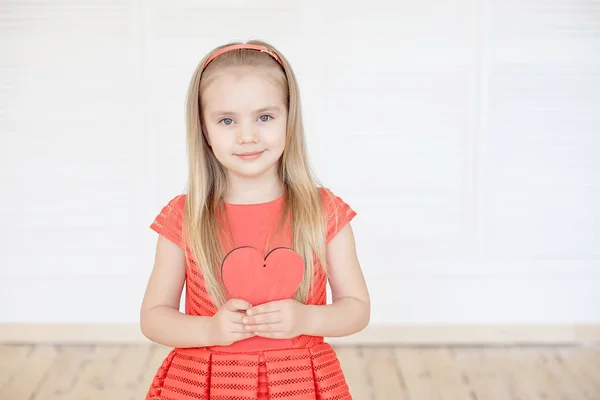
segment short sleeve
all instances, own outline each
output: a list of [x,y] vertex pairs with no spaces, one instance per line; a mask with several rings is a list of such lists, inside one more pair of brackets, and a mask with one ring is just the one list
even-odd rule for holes
[[168,204],[163,207],[150,226],[151,229],[163,236],[177,245],[181,248],[183,248],[182,233],[182,229],[185,201],[185,195],[179,195],[168,202]]
[[326,243],[329,243],[337,234],[346,225],[356,216],[356,213],[343,199],[336,195],[330,190],[325,188],[321,188],[320,191],[322,199],[324,203],[324,209],[326,213],[327,222]]

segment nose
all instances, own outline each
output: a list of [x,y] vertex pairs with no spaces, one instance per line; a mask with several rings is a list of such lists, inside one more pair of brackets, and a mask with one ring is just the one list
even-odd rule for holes
[[259,128],[255,126],[246,126],[239,130],[237,137],[238,144],[251,143],[257,143],[259,140]]

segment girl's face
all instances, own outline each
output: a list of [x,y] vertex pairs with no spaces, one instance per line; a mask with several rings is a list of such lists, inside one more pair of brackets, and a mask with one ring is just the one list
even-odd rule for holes
[[245,178],[253,178],[271,175],[276,176],[278,161],[284,151],[286,136],[287,111],[283,93],[272,73],[265,69],[253,68],[227,68],[211,74],[207,85],[202,90],[203,120],[208,141],[216,158],[224,167],[229,175]]

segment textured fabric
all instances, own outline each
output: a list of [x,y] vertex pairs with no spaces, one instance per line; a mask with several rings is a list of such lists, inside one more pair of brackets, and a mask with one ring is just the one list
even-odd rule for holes
[[[339,361],[332,347],[320,337],[303,335],[292,339],[290,348],[236,352],[225,346],[194,348],[176,348],[171,351],[157,371],[145,400],[181,400],[194,399],[233,400],[266,399],[298,399],[345,400],[351,398]],[[250,205],[239,205],[227,204],[226,208],[236,246],[252,246],[264,249],[269,232],[278,220],[281,203],[281,198],[270,202]],[[186,315],[213,316],[217,310],[207,293],[202,276],[188,249],[185,249],[187,262],[185,304]],[[165,205],[150,227],[182,248],[181,232],[185,195],[181,195],[174,198]],[[327,215],[327,243],[357,214],[343,200],[328,190],[321,188],[320,192]],[[308,304],[326,305],[326,278],[317,261],[314,276],[315,287],[308,299]],[[272,242],[270,247],[289,246],[289,228],[286,233]]]

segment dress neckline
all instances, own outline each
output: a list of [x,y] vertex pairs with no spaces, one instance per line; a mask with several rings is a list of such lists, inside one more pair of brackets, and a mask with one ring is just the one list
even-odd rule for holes
[[252,203],[234,203],[224,202],[224,204],[228,207],[232,207],[236,208],[241,207],[251,207],[266,206],[280,202],[283,198],[284,196],[282,195],[275,199],[268,201],[264,202]]

